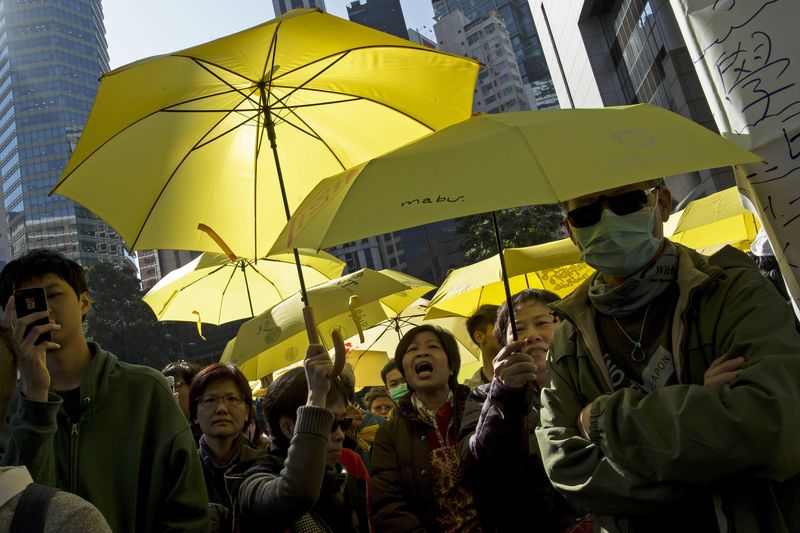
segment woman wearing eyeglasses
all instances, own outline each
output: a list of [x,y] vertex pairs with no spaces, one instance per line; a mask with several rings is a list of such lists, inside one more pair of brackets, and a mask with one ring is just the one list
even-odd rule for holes
[[242,432],[253,422],[251,414],[253,400],[247,379],[234,365],[215,363],[201,370],[192,381],[189,396],[190,419],[202,432],[199,442],[199,451],[208,494],[212,526],[212,531],[231,532],[231,500],[225,486],[224,473],[230,468],[243,462],[250,461],[259,456],[259,451],[250,445]]
[[228,489],[234,497],[235,526],[239,532],[258,531],[303,532],[309,531],[370,532],[366,468],[355,453],[349,458],[357,461],[357,468],[345,468],[340,461],[345,430],[353,421],[346,417],[348,389],[340,377],[328,378],[333,364],[324,348],[314,355],[312,346],[303,368],[292,369],[276,380],[263,396],[263,408],[271,444],[266,457],[244,471],[240,467],[227,475]]

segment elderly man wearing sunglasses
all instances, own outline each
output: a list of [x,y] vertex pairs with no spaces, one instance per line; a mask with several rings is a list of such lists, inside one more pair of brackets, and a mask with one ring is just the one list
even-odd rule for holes
[[798,502],[800,481],[800,426],[795,415],[800,409],[800,340],[791,310],[743,253],[728,246],[707,257],[663,237],[663,224],[669,217],[672,197],[662,180],[653,180],[571,200],[565,206],[567,231],[581,251],[582,259],[599,271],[565,299],[552,305],[563,323],[552,339],[548,358],[550,382],[542,393],[541,423],[537,435],[546,471],[553,485],[575,503],[593,511],[595,523],[605,531],[796,531],[800,524]]

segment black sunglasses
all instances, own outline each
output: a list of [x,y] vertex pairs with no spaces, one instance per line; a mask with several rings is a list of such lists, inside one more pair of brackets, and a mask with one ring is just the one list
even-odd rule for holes
[[601,195],[597,200],[589,204],[572,210],[567,213],[567,217],[571,225],[576,228],[583,228],[591,226],[595,224],[601,219],[604,204],[615,214],[619,216],[628,215],[637,211],[648,205],[648,195],[653,192],[656,188],[652,188],[645,190],[639,189],[625,192],[612,196]]
[[331,433],[334,433],[338,428],[345,432],[349,429],[352,424],[353,420],[352,418],[347,417],[340,419],[335,419],[332,424],[331,429]]

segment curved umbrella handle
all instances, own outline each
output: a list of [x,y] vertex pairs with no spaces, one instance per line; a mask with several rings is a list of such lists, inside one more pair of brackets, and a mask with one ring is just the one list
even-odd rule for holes
[[[335,329],[331,335],[335,350],[333,367],[328,378],[333,379],[338,376],[342,372],[346,359],[346,348],[341,334]],[[319,344],[320,342],[318,331],[312,308],[309,306],[303,306],[303,313],[308,339],[310,344]]]

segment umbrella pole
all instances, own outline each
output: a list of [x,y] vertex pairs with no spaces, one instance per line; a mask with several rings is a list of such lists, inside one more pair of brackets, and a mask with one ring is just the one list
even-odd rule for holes
[[506,298],[507,305],[509,313],[509,321],[512,331],[512,337],[514,341],[518,340],[516,331],[514,311],[511,299],[510,283],[508,277],[503,252],[503,247],[498,223],[495,211],[491,211],[491,215],[498,251],[498,255],[500,260],[502,277]]
[[[265,125],[273,156],[279,183],[286,219],[289,220],[291,216],[291,212],[289,208],[277,147],[275,126],[267,100],[266,93],[266,86],[265,82],[261,82],[259,86],[260,90],[260,101]],[[299,280],[301,292],[301,297],[304,304],[303,313],[309,343],[314,344],[319,344],[320,340],[312,309],[309,304],[308,297],[298,251],[297,249],[293,249],[294,258]],[[257,164],[257,154],[256,156],[256,166]]]

